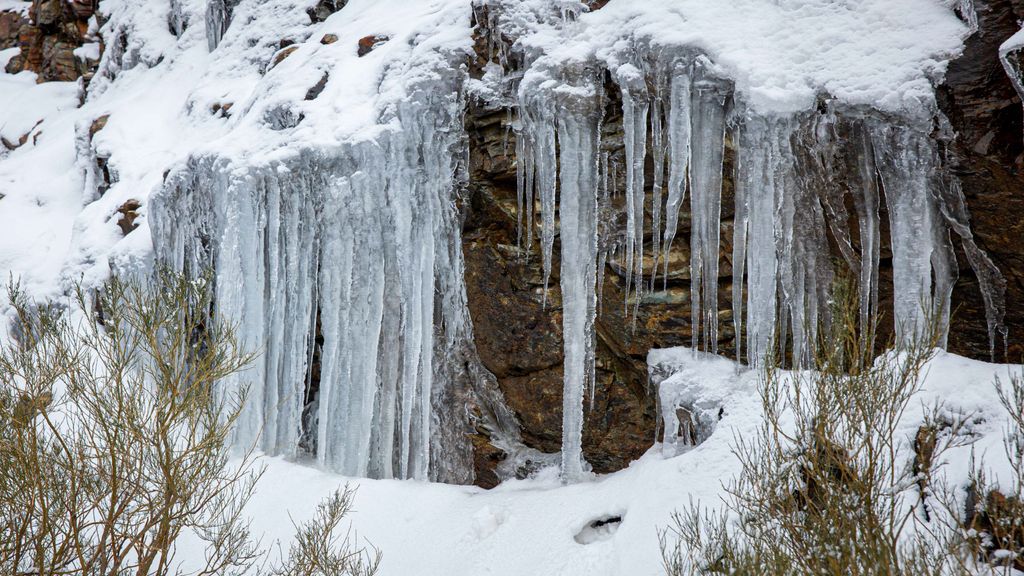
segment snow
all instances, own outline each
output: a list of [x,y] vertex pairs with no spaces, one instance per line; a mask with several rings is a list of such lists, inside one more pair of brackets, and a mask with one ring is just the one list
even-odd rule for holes
[[[59,294],[55,279],[60,277],[71,240],[73,223],[81,208],[81,195],[74,169],[73,115],[78,104],[78,86],[68,83],[37,84],[35,73],[23,72],[16,75],[0,74],[0,137],[17,146],[23,136],[26,143],[11,151],[0,145],[0,242],[0,272],[5,280],[10,272],[14,272],[27,290],[42,297],[51,297]],[[18,51],[12,49],[0,52],[0,68]]]
[[[863,1],[801,0],[733,0],[710,2],[699,0],[653,0],[642,2],[614,0],[600,10],[579,16],[568,32],[541,28],[540,32],[520,39],[524,46],[565,62],[593,56],[607,63],[610,69],[629,62],[625,53],[638,43],[649,42],[655,50],[686,47],[702,51],[715,63],[721,75],[734,80],[740,96],[757,112],[783,115],[811,108],[817,95],[826,93],[846,103],[902,113],[934,107],[933,82],[943,76],[948,59],[959,54],[970,29],[955,16],[948,3],[931,0],[867,0]],[[521,2],[539,10],[548,3],[543,0]]]
[[[1018,94],[1024,100],[1024,63],[1024,57],[1019,54],[1024,48],[1024,27],[1022,29],[1009,38],[1000,46],[999,51],[1000,59]],[[1012,55],[1016,55],[1016,60],[1011,60]]]
[[[657,533],[669,525],[671,513],[697,501],[714,508],[720,505],[724,484],[741,469],[730,448],[738,439],[751,438],[759,426],[761,402],[756,393],[757,374],[726,359],[679,348],[651,351],[648,362],[673,374],[663,382],[669,387],[685,382],[693,401],[723,414],[705,442],[674,457],[663,457],[659,444],[625,470],[573,485],[561,485],[555,469],[547,469],[529,480],[510,480],[491,490],[420,482],[347,478],[276,458],[262,459],[267,468],[250,507],[254,530],[274,550],[287,548],[293,524],[312,517],[316,503],[346,483],[358,488],[350,524],[358,538],[383,550],[382,576],[422,575],[427,576],[518,576],[524,574],[556,574],[562,576],[663,575]],[[941,398],[949,411],[973,415],[975,443],[946,452],[946,462],[937,470],[957,486],[966,483],[971,451],[986,464],[996,480],[1008,474],[1001,439],[1007,418],[996,397],[993,380],[1021,372],[1022,366],[993,365],[939,352],[928,364],[922,391],[912,400],[898,432],[904,446],[910,445],[926,411]],[[597,529],[587,529],[593,522],[620,515],[622,522]],[[186,557],[194,553],[185,546],[178,557]]]
[[99,42],[90,42],[84,44],[73,51],[75,56],[82,60],[90,60],[97,61],[100,57],[100,47]]
[[0,0],[0,12],[17,12],[27,16],[29,7],[31,6],[31,2],[24,0]]

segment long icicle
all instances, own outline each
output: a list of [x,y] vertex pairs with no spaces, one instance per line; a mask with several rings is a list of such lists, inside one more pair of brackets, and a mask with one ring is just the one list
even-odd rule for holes
[[718,328],[718,265],[720,242],[722,171],[724,156],[725,118],[725,93],[718,80],[711,76],[702,60],[695,65],[695,79],[693,90],[693,136],[698,144],[692,148],[691,192],[691,286],[692,341],[695,349],[702,343],[705,349],[717,354]]

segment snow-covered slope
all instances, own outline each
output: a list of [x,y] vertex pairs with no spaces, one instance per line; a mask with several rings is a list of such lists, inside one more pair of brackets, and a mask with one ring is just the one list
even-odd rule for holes
[[[347,483],[358,488],[351,522],[355,533],[384,552],[381,576],[520,576],[526,574],[569,576],[652,576],[663,574],[657,532],[669,526],[672,511],[686,509],[692,501],[713,507],[720,505],[723,488],[741,469],[731,449],[738,439],[752,438],[760,426],[761,402],[757,394],[757,375],[725,359],[693,353],[686,349],[652,351],[650,362],[672,378],[688,380],[695,394],[721,400],[722,417],[707,441],[674,457],[664,458],[658,445],[624,471],[567,487],[560,484],[556,469],[547,469],[533,480],[509,481],[492,490],[408,481],[350,479],[275,458],[262,461],[268,467],[250,507],[255,535],[263,534],[265,545],[281,540],[286,551],[294,523],[310,519],[319,500]],[[903,457],[909,466],[913,458],[911,445],[925,413],[940,400],[951,414],[962,413],[978,424],[971,428],[975,443],[948,451],[939,472],[953,486],[966,486],[971,453],[990,470],[993,479],[1010,486],[1002,439],[1008,419],[995,394],[994,378],[1004,381],[1023,367],[994,365],[941,353],[927,364],[923,390],[912,399],[898,432]],[[617,517],[622,521],[602,530],[587,529],[592,523]]]

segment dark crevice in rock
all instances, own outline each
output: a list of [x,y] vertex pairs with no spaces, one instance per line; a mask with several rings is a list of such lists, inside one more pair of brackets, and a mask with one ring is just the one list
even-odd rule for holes
[[311,335],[310,357],[307,367],[306,383],[301,421],[302,429],[300,434],[299,445],[300,452],[309,456],[315,456],[317,452],[317,413],[320,388],[321,368],[321,358],[324,341],[322,330],[320,309],[318,305],[315,314],[314,325]]
[[346,6],[348,0],[320,0],[317,4],[307,10],[307,13],[314,24],[323,22],[333,14]]
[[308,101],[316,99],[324,90],[329,80],[329,72],[324,72],[320,80],[313,86],[308,89],[304,99]]

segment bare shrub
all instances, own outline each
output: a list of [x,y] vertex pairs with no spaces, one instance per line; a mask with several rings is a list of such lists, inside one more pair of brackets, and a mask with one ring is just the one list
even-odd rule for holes
[[371,551],[355,547],[350,530],[340,532],[339,527],[343,519],[351,510],[355,491],[346,486],[341,490],[336,491],[318,505],[315,517],[307,523],[296,526],[296,536],[285,562],[272,573],[276,576],[372,576],[378,572],[381,559],[381,552],[375,548]]
[[995,385],[1002,405],[1010,417],[1004,437],[1004,446],[1011,473],[1002,486],[990,481],[982,465],[976,466],[968,492],[965,519],[960,527],[975,559],[993,566],[1003,568],[1008,575],[1011,569],[1024,572],[1024,377],[1016,373],[1005,387],[998,379]]
[[[856,298],[847,284],[836,287],[832,321],[816,347],[815,370],[783,374],[770,357],[759,386],[764,420],[755,438],[737,438],[733,451],[741,463],[741,473],[727,488],[723,511],[713,512],[693,502],[689,510],[675,514],[672,526],[660,536],[667,574],[800,575],[902,575],[963,573],[965,568],[951,530],[935,531],[921,518],[927,514],[924,504],[932,489],[927,481],[943,451],[957,443],[959,421],[944,422],[941,432],[936,417],[914,438],[903,438],[898,425],[913,395],[918,391],[923,370],[939,337],[934,330],[917,342],[875,358],[871,351],[874,336],[872,326],[860,326]],[[911,463],[906,456],[916,447],[918,456]]]
[[162,575],[180,572],[175,559],[176,544],[186,531],[207,542],[206,556],[197,575],[240,573],[248,568],[259,552],[241,512],[259,476],[249,455],[229,462],[228,441],[245,393],[219,395],[213,383],[246,367],[254,356],[240,349],[232,327],[214,318],[206,280],[193,281],[162,271],[151,284],[113,279],[94,298],[78,288],[72,310],[31,303],[15,285],[9,293],[17,319],[11,331],[17,342],[0,350],[0,574]]

